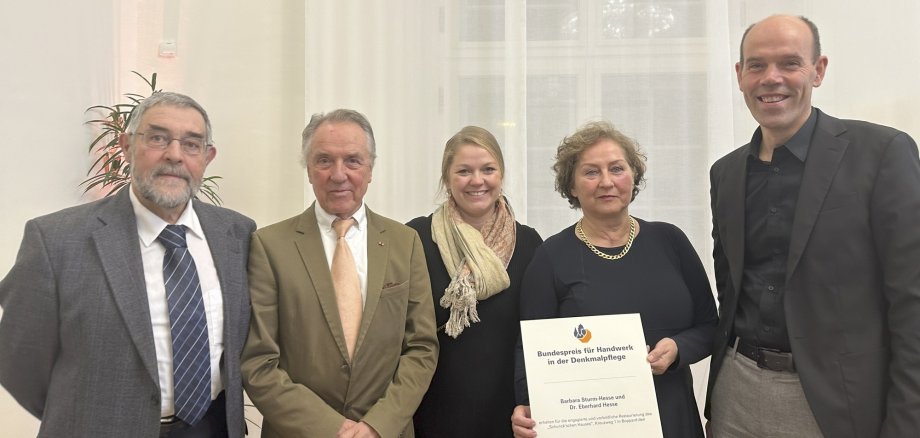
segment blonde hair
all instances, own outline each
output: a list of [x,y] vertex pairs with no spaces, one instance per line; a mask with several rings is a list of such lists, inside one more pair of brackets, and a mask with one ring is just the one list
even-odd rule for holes
[[503,155],[497,140],[488,130],[477,126],[466,126],[456,133],[446,142],[442,160],[440,186],[440,191],[445,191],[449,184],[450,167],[457,152],[462,145],[471,145],[478,146],[486,150],[497,161],[499,169],[500,175],[503,178],[505,174],[505,169]]

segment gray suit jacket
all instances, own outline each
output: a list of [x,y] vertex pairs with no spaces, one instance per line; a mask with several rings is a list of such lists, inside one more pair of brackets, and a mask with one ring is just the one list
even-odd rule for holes
[[[794,360],[807,400],[825,437],[920,437],[920,162],[917,145],[907,134],[890,128],[859,121],[835,119],[815,109],[819,117],[806,161],[794,217],[787,265],[784,309]],[[733,327],[744,262],[746,157],[748,146],[743,146],[714,163],[711,172],[711,195],[716,279],[720,303],[720,322],[716,337],[710,379],[710,395]]]
[[[0,382],[24,408],[41,420],[40,437],[159,437],[160,394],[152,330],[135,217],[126,188],[114,196],[28,221],[16,263],[0,284],[0,303],[4,311],[0,324]],[[224,350],[221,373],[224,381],[230,437],[242,437],[244,426],[239,359],[247,331],[250,312],[246,268],[249,241],[255,222],[235,212],[195,201],[194,206],[209,243],[224,298]]]
[[243,358],[242,370],[248,394],[264,416],[262,437],[333,437],[346,419],[366,422],[384,438],[413,437],[412,416],[426,391],[436,367],[438,350],[431,290],[424,252],[418,234],[407,226],[367,211],[367,296],[352,363],[349,362],[331,276],[313,206],[298,216],[258,230],[253,236],[249,266],[253,312],[252,323]]

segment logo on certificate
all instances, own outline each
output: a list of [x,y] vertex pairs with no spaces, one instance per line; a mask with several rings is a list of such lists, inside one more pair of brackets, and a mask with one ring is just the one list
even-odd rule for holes
[[574,331],[574,335],[580,342],[585,343],[589,342],[592,336],[590,330],[585,329],[583,325],[579,324]]

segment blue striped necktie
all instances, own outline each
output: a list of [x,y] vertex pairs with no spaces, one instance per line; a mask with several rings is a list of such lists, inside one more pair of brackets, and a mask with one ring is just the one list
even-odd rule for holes
[[169,313],[173,352],[174,395],[175,415],[180,419],[191,425],[195,425],[203,416],[211,402],[211,380],[210,357],[207,326],[201,288],[195,263],[187,247],[185,227],[180,225],[168,225],[157,239],[166,248],[163,267]]

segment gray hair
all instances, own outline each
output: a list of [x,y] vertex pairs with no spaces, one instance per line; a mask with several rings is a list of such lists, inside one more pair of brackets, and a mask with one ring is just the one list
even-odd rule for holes
[[194,109],[200,113],[204,119],[206,131],[205,136],[208,147],[213,145],[212,130],[209,118],[203,107],[196,101],[190,97],[179,93],[169,92],[156,92],[142,101],[132,110],[125,132],[129,134],[136,133],[145,112],[152,107],[159,105],[165,105],[184,108],[190,108]]
[[376,157],[376,148],[374,136],[372,128],[366,117],[362,114],[356,111],[349,109],[337,109],[328,113],[317,113],[313,115],[302,133],[302,150],[301,163],[303,167],[307,167],[312,138],[318,128],[325,122],[336,123],[341,123],[348,122],[357,124],[365,133],[367,137],[367,146],[371,161],[371,167],[373,167]]

